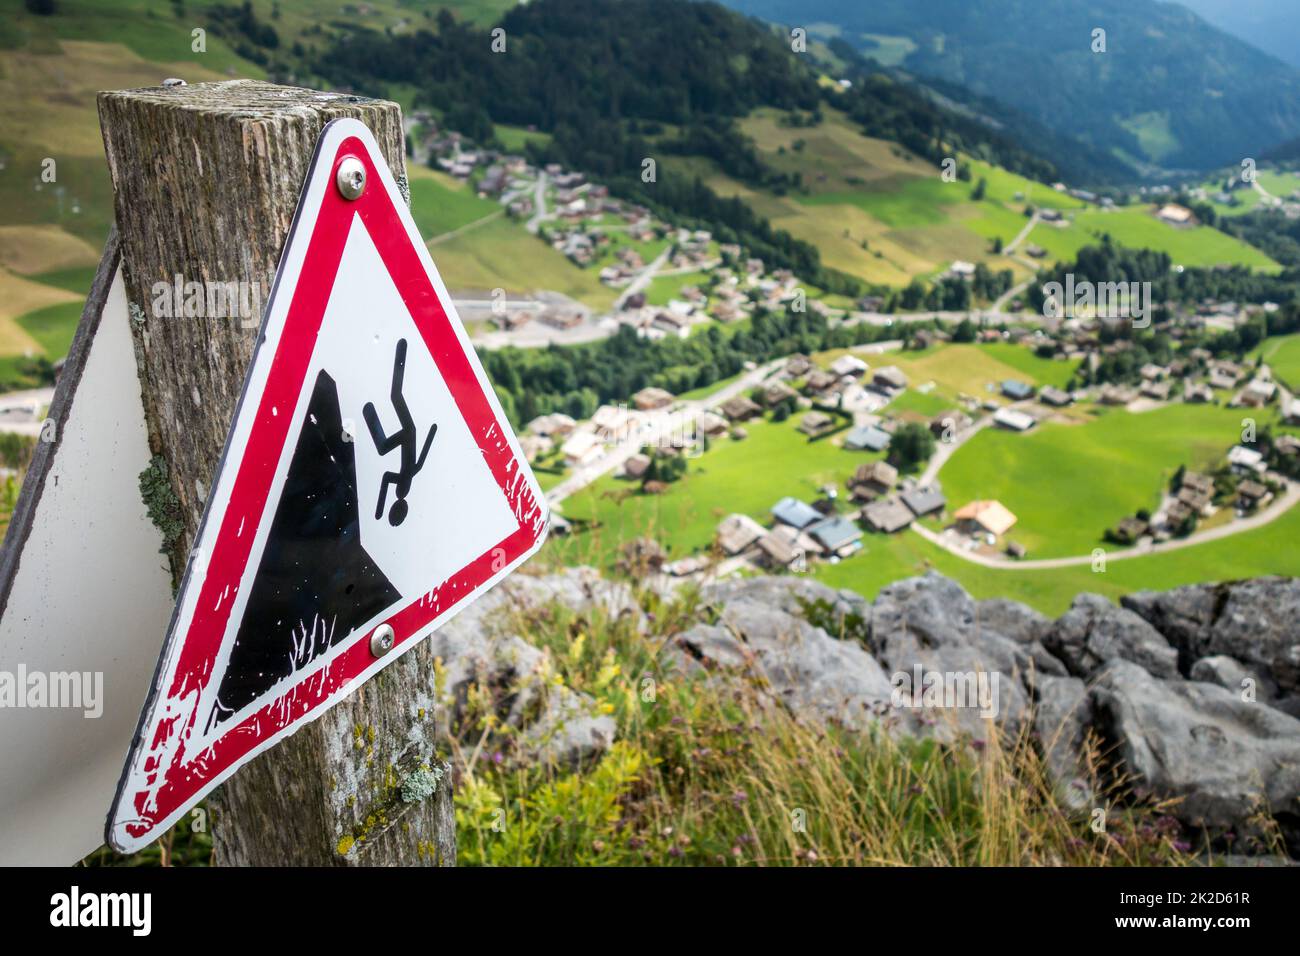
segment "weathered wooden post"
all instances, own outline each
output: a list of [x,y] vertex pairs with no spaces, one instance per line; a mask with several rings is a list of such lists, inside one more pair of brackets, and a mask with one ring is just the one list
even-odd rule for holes
[[[125,280],[150,444],[166,475],[148,492],[176,582],[180,581],[253,353],[260,316],[163,316],[153,307],[158,283],[247,283],[268,287],[288,233],[317,138],[328,121],[346,116],[370,127],[400,185],[406,185],[401,110],[393,102],[243,81],[102,93],[99,98],[100,118],[114,190]],[[229,865],[454,865],[455,842],[450,775],[439,762],[435,672],[428,642],[423,642],[321,718],[237,771],[210,799],[217,861]]]

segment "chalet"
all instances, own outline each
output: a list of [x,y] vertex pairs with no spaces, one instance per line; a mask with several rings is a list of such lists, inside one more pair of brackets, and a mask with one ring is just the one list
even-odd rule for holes
[[734,303],[727,301],[723,301],[714,306],[711,313],[712,317],[721,322],[728,323],[736,321],[744,317],[745,313]]
[[1176,531],[1196,513],[1181,501],[1173,501],[1165,510],[1165,526],[1172,531]]
[[527,424],[526,430],[538,435],[551,437],[566,435],[573,431],[576,426],[575,420],[571,417],[562,413],[553,413],[535,418]]
[[1122,541],[1130,544],[1135,542],[1147,532],[1149,527],[1149,523],[1135,516],[1131,516],[1120,522],[1116,529],[1116,535]]
[[866,450],[876,452],[883,450],[889,445],[891,437],[887,432],[875,426],[863,425],[854,428],[847,433],[844,439],[844,447],[849,450]]
[[793,497],[786,497],[781,499],[772,507],[771,512],[777,522],[799,529],[805,528],[809,525],[821,519],[821,515],[809,504]]
[[970,427],[973,423],[970,416],[958,409],[951,409],[933,418],[929,423],[929,429],[936,438],[944,440],[946,436],[951,436]]
[[1027,551],[1024,545],[1018,542],[1012,541],[1006,543],[1005,551],[1009,556],[1017,560],[1021,560],[1026,557]]
[[855,378],[859,377],[869,369],[868,364],[855,356],[846,354],[836,359],[830,366],[831,373],[838,377],[850,376]]
[[1012,379],[1003,381],[1000,386],[1002,394],[1014,401],[1019,401],[1032,398],[1035,393],[1033,386],[1027,383],[1017,380]]
[[1287,424],[1296,425],[1300,425],[1300,399],[1292,397],[1286,400],[1281,407],[1281,414],[1283,421]]
[[1270,494],[1268,487],[1257,481],[1250,479],[1245,479],[1239,483],[1236,489],[1238,506],[1244,510],[1248,511],[1256,509]]
[[1106,405],[1126,405],[1139,397],[1136,389],[1126,386],[1108,384],[1102,387],[1099,394],[1099,401]]
[[1209,385],[1202,383],[1191,383],[1190,380],[1185,380],[1183,396],[1184,401],[1192,403],[1211,403],[1215,400],[1213,390]]
[[704,411],[697,416],[695,424],[698,432],[711,437],[716,437],[726,432],[728,428],[727,420],[723,417],[712,412]]
[[957,511],[954,515],[960,529],[966,533],[986,533],[1001,537],[1017,522],[1017,517],[997,500],[977,500],[969,503]]
[[1236,387],[1238,376],[1217,368],[1211,370],[1208,379],[1208,383],[1211,388],[1217,390],[1230,390]]
[[860,465],[849,480],[848,484],[854,496],[862,500],[869,500],[887,492],[893,487],[899,476],[896,468],[883,460]]
[[600,438],[594,433],[590,431],[582,431],[573,433],[560,448],[568,467],[578,467],[588,465],[600,458],[603,453],[603,444]]
[[627,437],[634,423],[633,416],[625,405],[607,405],[599,406],[590,419],[590,423],[596,434],[604,441],[620,441]]
[[778,529],[767,533],[757,540],[761,563],[770,568],[787,568],[803,559],[804,553],[797,545],[791,536],[781,533],[784,529]]
[[911,489],[900,496],[904,504],[918,517],[941,512],[946,506],[946,499],[940,491],[931,486]]
[[1139,373],[1141,377],[1144,381],[1154,381],[1162,379],[1166,377],[1168,370],[1162,366],[1152,363],[1146,363],[1140,368]]
[[1202,515],[1207,515],[1212,512],[1212,494],[1208,492],[1185,486],[1180,488],[1176,496],[1176,500],[1182,503],[1190,510]]
[[824,553],[842,557],[847,557],[861,548],[862,530],[852,521],[844,517],[833,517],[808,530],[809,535],[817,541]]
[[633,402],[638,410],[645,411],[660,409],[667,407],[672,404],[674,397],[671,393],[661,388],[651,386],[642,389],[633,395]]
[[879,390],[884,391],[888,394],[894,391],[905,389],[909,383],[905,374],[895,366],[885,366],[875,371],[872,378],[872,384]]
[[862,518],[873,530],[883,533],[894,533],[907,527],[913,519],[913,513],[895,497],[879,499],[862,509]]
[[766,408],[771,408],[788,399],[794,399],[798,396],[789,386],[781,382],[774,382],[760,392],[760,401]]
[[1046,386],[1040,390],[1039,395],[1040,400],[1044,403],[1056,407],[1064,407],[1072,404],[1073,398],[1070,393],[1052,386]]
[[1228,461],[1233,470],[1243,474],[1252,473],[1260,474],[1267,468],[1262,455],[1258,450],[1241,445],[1232,447],[1228,454]]
[[722,404],[721,409],[722,414],[731,422],[745,421],[761,413],[761,407],[745,396],[737,396]]
[[1238,397],[1238,404],[1250,407],[1261,407],[1267,404],[1273,397],[1277,390],[1275,383],[1258,379],[1254,379],[1244,387]]
[[1195,472],[1185,472],[1180,482],[1179,489],[1190,489],[1208,495],[1212,495],[1214,488],[1213,479],[1206,475]]
[[622,472],[625,477],[635,480],[644,477],[650,468],[652,461],[649,455],[638,453],[629,457],[623,466]]
[[748,549],[767,533],[765,529],[749,515],[741,514],[732,514],[719,523],[717,531],[717,542],[725,554],[734,556]]
[[548,453],[553,449],[554,443],[551,438],[533,434],[524,434],[519,440],[520,446],[527,460],[531,462],[540,456]]
[[831,416],[819,411],[811,411],[803,417],[798,427],[799,431],[810,436],[815,436],[823,433],[833,426],[834,420]]
[[820,394],[830,389],[840,381],[831,371],[818,369],[810,374],[807,378],[805,385],[807,392],[814,394]]
[[706,557],[699,555],[693,555],[664,564],[661,570],[674,577],[686,577],[704,571],[709,565],[709,561]]
[[583,321],[583,312],[574,310],[548,310],[542,314],[540,321],[555,328],[562,330],[568,330],[574,328]]
[[1288,457],[1300,455],[1300,439],[1289,435],[1284,435],[1275,439],[1274,446],[1279,454]]
[[1157,218],[1171,225],[1179,227],[1186,227],[1194,224],[1195,220],[1192,211],[1186,207],[1178,204],[1168,203],[1158,208],[1155,213]]
[[1033,416],[1021,411],[1006,407],[1001,407],[993,415],[993,422],[1001,427],[1015,431],[1024,432],[1034,427],[1037,422]]
[[667,335],[674,335],[680,338],[686,338],[689,333],[690,321],[686,316],[670,311],[660,311],[651,322],[651,327],[660,331]]
[[1143,383],[1140,390],[1140,394],[1153,400],[1162,401],[1168,400],[1171,390],[1171,383],[1167,380],[1150,380]]
[[531,322],[535,313],[527,311],[509,311],[494,315],[492,320],[502,331],[513,331]]
[[815,367],[811,360],[805,355],[801,354],[794,354],[788,358],[784,366],[784,372],[790,378],[800,378],[806,376],[813,371]]

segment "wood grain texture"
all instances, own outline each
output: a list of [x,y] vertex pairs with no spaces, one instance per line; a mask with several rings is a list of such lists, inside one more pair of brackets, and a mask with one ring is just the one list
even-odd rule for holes
[[[165,460],[180,519],[169,553],[174,580],[179,582],[200,523],[256,342],[262,315],[171,317],[153,309],[155,283],[252,283],[269,290],[319,135],[329,121],[346,116],[369,126],[402,189],[406,187],[401,109],[391,102],[248,81],[101,93],[98,107],[115,199],[123,268],[151,449]],[[301,732],[246,765],[210,797],[218,863],[240,865],[455,864],[450,772],[430,796],[427,784],[439,761],[432,660],[416,648]]]

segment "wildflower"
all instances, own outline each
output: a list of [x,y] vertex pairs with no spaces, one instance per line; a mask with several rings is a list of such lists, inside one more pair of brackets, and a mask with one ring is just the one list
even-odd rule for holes
[[1189,853],[1192,848],[1190,842],[1180,839],[1174,841],[1172,845],[1175,850],[1181,853]]
[[743,805],[748,799],[746,791],[737,791],[732,794],[730,799],[734,806],[739,807]]
[[594,852],[601,853],[605,848],[605,843],[601,840],[597,839],[592,842],[592,848]]

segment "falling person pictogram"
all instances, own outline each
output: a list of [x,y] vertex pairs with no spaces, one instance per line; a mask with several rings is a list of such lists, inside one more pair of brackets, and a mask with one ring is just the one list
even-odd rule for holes
[[404,521],[409,509],[407,498],[413,480],[425,463],[438,427],[436,423],[432,425],[417,458],[416,449],[418,432],[402,392],[407,346],[407,342],[405,338],[397,341],[390,398],[400,426],[393,434],[386,436],[374,404],[368,402],[363,409],[363,414],[377,450],[381,457],[400,447],[400,470],[386,472],[382,477],[376,509],[375,518],[379,519],[383,514],[389,486],[394,485],[395,498],[389,510],[389,524],[396,527]]

